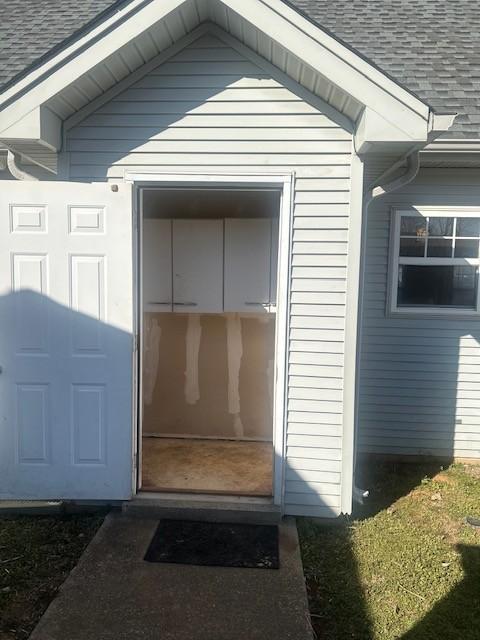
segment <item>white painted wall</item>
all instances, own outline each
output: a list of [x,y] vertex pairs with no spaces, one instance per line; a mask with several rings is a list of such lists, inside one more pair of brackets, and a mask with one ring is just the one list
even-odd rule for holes
[[217,39],[205,36],[110,101],[67,133],[70,178],[76,180],[121,180],[126,170],[148,170],[216,172],[296,172],[292,254],[291,309],[285,499],[286,513],[334,516],[340,512],[343,407],[342,403],[346,276],[350,189],[351,135],[313,106],[298,97],[249,60]]
[[478,169],[452,169],[433,168],[422,170],[415,182],[390,196],[374,201],[369,210],[368,217],[362,351],[360,363],[359,438],[360,452],[421,455],[428,454],[463,457],[480,457],[480,319],[399,317],[386,317],[387,276],[391,207],[432,206],[480,206],[480,187]]

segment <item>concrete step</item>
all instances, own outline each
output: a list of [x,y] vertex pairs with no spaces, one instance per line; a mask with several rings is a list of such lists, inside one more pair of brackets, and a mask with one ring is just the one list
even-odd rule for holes
[[242,522],[256,524],[277,524],[282,521],[281,508],[268,502],[240,500],[210,499],[199,499],[188,497],[164,497],[159,495],[149,496],[139,495],[130,501],[122,503],[122,511],[129,516],[162,519],[177,519],[197,521],[222,522]]

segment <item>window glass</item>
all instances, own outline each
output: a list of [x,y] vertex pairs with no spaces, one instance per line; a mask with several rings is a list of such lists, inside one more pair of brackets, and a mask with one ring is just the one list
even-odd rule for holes
[[432,217],[429,219],[428,232],[429,236],[453,236],[453,230],[454,218],[450,217]]
[[456,233],[457,237],[464,236],[480,237],[480,218],[466,217],[458,217],[457,220],[457,224]]
[[478,275],[476,266],[441,266],[419,265],[400,265],[398,273],[398,288],[397,303],[398,307],[407,306],[422,306],[429,307],[434,306],[476,309],[476,298]]
[[428,237],[427,257],[452,257],[453,239],[433,238]]
[[455,250],[455,258],[479,258],[479,240],[461,239],[456,239]]
[[406,257],[423,257],[425,250],[425,238],[415,238],[400,238],[400,255]]
[[402,216],[401,221],[401,227],[400,231],[401,235],[422,237],[426,235],[426,219],[421,217],[413,216]]

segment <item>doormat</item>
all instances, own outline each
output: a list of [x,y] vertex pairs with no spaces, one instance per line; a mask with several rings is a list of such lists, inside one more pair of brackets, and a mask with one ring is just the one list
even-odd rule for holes
[[246,568],[279,569],[278,527],[269,525],[235,524],[186,521],[162,520],[159,524],[144,559],[149,562],[185,564],[207,566],[216,566]]

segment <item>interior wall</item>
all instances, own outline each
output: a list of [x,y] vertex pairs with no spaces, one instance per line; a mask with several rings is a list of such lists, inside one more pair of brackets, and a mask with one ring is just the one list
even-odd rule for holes
[[209,437],[272,440],[273,420],[273,387],[275,323],[275,314],[241,314],[235,313],[207,314],[154,313],[146,312],[144,318],[143,394],[144,399],[143,434],[166,435],[191,435]]

